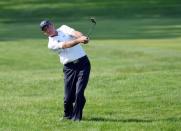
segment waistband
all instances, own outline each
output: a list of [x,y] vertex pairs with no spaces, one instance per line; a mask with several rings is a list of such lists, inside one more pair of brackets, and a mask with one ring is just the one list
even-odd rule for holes
[[85,59],[87,59],[87,56],[86,55],[73,61],[65,64],[65,66],[73,64],[76,64],[80,62]]

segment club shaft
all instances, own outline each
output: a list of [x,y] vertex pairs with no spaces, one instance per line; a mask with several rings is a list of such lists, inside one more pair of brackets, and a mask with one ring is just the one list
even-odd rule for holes
[[95,27],[95,24],[91,24],[93,25],[91,26],[87,35],[89,38],[92,33]]

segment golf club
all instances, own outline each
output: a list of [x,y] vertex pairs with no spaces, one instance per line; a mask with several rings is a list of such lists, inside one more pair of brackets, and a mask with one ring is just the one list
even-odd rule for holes
[[91,33],[92,35],[93,30],[95,27],[96,23],[95,18],[91,17],[90,20],[92,24],[92,26],[90,28],[88,33],[87,34],[88,37],[90,37]]

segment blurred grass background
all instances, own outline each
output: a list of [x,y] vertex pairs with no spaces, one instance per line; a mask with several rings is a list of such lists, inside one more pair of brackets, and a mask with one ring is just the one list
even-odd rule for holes
[[[139,1],[131,0],[116,0],[110,1],[106,0],[102,1],[98,0],[66,0],[68,1],[60,0],[41,0],[8,0],[10,1],[0,0],[0,22],[1,22],[0,26],[2,31],[0,33],[0,40],[6,40],[28,38],[42,38],[39,32],[39,24],[41,20],[46,19],[51,19],[58,26],[61,24],[68,24],[81,31],[87,33],[90,25],[89,20],[90,17],[93,16],[97,19],[98,23],[96,33],[93,38],[100,39],[112,39],[149,38],[159,38],[178,37],[180,33],[180,29],[181,3],[179,0],[137,0]],[[22,33],[18,33],[15,31],[24,32]]]
[[52,18],[60,20],[61,19],[66,19],[76,21],[79,19],[82,19],[82,17],[86,18],[90,16],[94,16],[109,19],[113,18],[117,19],[122,18],[127,18],[156,17],[156,18],[163,17],[178,17],[179,19],[181,12],[180,8],[181,6],[181,2],[178,0],[138,0],[139,1],[131,0],[114,0],[110,2],[109,0],[103,0],[105,1],[97,0],[66,0],[68,1],[62,0],[50,0],[52,1],[46,0],[10,0],[8,2],[4,0],[1,0],[1,18],[5,20],[6,21],[11,21],[12,20],[20,22],[27,22],[28,20],[32,21],[36,21],[41,18],[51,17]]

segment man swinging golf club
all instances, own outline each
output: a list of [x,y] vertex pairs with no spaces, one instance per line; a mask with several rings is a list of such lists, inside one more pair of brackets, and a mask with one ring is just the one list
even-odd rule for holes
[[86,54],[81,46],[81,44],[86,44],[89,42],[89,38],[85,36],[80,32],[73,29],[73,28],[66,26],[68,25],[63,25],[57,29],[56,30],[52,22],[48,20],[45,20],[40,23],[40,27],[44,34],[48,36],[49,40],[48,44],[48,48],[58,53],[59,57],[60,57],[60,61],[64,66],[63,70],[64,74],[64,114],[63,119],[73,120],[76,121],[80,121],[82,118],[83,110],[86,100],[84,95],[84,91],[87,85],[89,79],[90,69],[90,63],[88,58]]

